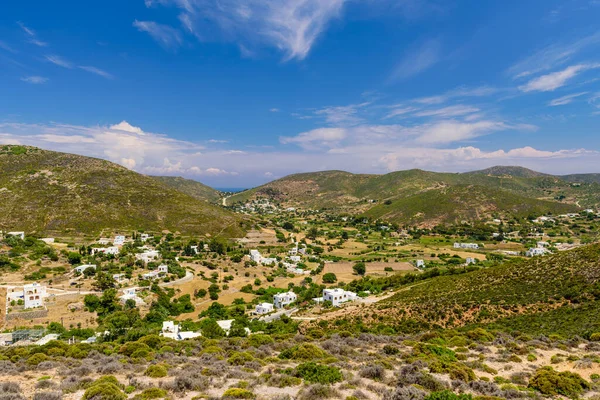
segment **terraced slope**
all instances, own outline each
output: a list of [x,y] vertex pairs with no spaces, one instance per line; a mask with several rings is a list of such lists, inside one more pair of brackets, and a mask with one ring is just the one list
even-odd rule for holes
[[243,222],[239,216],[178,191],[150,177],[142,175],[110,162],[98,159],[22,146],[0,146],[0,230],[22,230],[44,234],[58,233],[67,231],[87,233],[97,233],[102,229],[128,230],[141,229],[158,231],[166,229],[170,231],[202,235],[206,234],[238,237],[243,234]]

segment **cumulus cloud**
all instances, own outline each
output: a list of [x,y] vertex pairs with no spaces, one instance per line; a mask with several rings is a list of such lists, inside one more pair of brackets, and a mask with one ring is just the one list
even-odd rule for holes
[[283,144],[296,144],[306,148],[311,148],[317,146],[329,145],[340,142],[342,140],[347,137],[347,131],[342,128],[319,128],[313,130],[301,133],[299,135],[292,137],[281,137],[279,141]]

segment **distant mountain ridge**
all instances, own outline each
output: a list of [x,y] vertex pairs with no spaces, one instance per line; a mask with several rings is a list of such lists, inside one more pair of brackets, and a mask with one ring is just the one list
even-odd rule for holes
[[206,201],[212,203],[218,203],[221,198],[221,195],[219,191],[197,181],[181,177],[161,176],[151,176],[151,178],[155,179],[166,185],[200,200]]
[[0,146],[0,230],[23,230],[30,233],[49,234],[60,234],[66,232],[97,234],[103,229],[127,231],[134,229],[157,231],[167,230],[189,234],[237,237],[244,236],[244,222],[240,216],[179,191],[157,179],[140,174],[105,160],[20,146]]
[[531,214],[572,212],[582,207],[594,207],[600,204],[600,186],[595,180],[595,176],[580,175],[563,177],[541,173],[520,167],[508,166],[498,166],[483,170],[464,173],[436,173],[417,169],[392,172],[384,175],[358,174],[335,170],[291,175],[230,197],[229,205],[265,196],[286,206],[317,209],[329,209],[337,212],[362,213],[367,216],[385,219],[400,223],[407,223],[428,226],[436,224],[486,218],[494,214],[501,216],[527,216]]

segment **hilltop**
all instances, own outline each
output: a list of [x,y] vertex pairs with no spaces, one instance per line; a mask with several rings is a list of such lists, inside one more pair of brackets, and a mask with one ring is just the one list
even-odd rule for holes
[[326,171],[291,175],[250,190],[232,196],[227,203],[233,204],[259,198],[268,198],[287,206],[317,209],[329,209],[339,212],[361,213],[376,218],[386,218],[399,223],[417,223],[423,225],[458,222],[493,216],[525,216],[542,213],[563,213],[576,210],[580,207],[593,207],[600,203],[600,185],[582,176],[577,178],[580,183],[574,184],[574,178],[565,178],[540,173],[519,167],[494,167],[486,170],[463,173],[440,173],[417,170],[398,171],[382,175],[354,174],[342,171]]
[[26,146],[1,146],[0,152],[0,230],[21,230],[43,234],[58,233],[67,231],[98,234],[102,229],[125,230],[138,229],[159,231],[165,229],[184,233],[235,236],[243,235],[240,218],[234,214],[165,185],[158,180],[132,171],[108,161],[65,153],[54,152]]
[[151,176],[151,178],[155,179],[168,186],[197,199],[209,202],[210,203],[218,203],[221,198],[220,192],[219,191],[197,181],[183,178],[181,177],[159,176]]

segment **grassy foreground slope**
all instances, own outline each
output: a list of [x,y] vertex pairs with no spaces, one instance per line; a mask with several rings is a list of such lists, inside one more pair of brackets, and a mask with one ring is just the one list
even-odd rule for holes
[[200,200],[206,201],[210,203],[217,203],[221,200],[220,192],[208,186],[194,180],[186,179],[181,177],[159,176],[151,176],[151,178],[155,179],[167,186]]
[[[484,269],[458,276],[441,276],[401,291],[378,305],[376,313],[391,321],[410,320],[424,326],[456,327],[471,324],[496,324],[510,329],[512,319],[516,327],[523,329],[529,328],[521,321],[530,320],[532,324],[543,315],[547,321],[536,322],[540,329],[546,325],[550,330],[573,329],[580,330],[579,334],[600,329],[600,314],[597,310],[600,303],[600,245],[596,244],[546,257],[527,260],[517,260],[488,269]],[[587,326],[572,326],[571,317],[581,310]]]
[[16,146],[0,146],[0,230],[22,230],[44,234],[58,233],[68,231],[97,234],[101,229],[126,230],[137,229],[178,231],[183,233],[237,236],[243,235],[240,218],[232,213],[180,192],[152,178],[132,171],[108,161],[70,154],[47,151],[32,147]]

